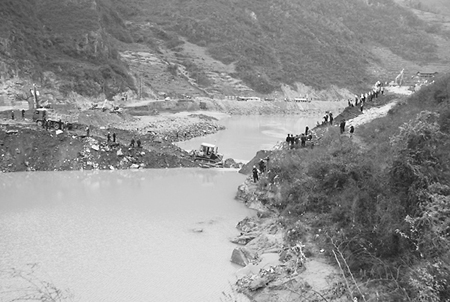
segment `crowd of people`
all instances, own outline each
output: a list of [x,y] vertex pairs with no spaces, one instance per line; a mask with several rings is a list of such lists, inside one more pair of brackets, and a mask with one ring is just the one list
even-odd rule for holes
[[361,95],[360,96],[356,95],[355,94],[354,99],[348,99],[348,106],[351,107],[357,107],[359,104],[361,113],[363,113],[364,109],[364,106],[366,102],[371,102],[374,98],[378,98],[379,95],[384,95],[384,88],[383,84],[379,81],[377,81],[372,90],[369,91],[365,93],[361,93]]
[[306,147],[306,143],[307,141],[311,141],[313,137],[313,135],[311,131],[308,126],[306,126],[305,131],[305,132],[298,135],[289,134],[288,133],[285,141],[290,149],[293,149],[300,144],[301,147]]
[[[384,95],[384,88],[383,84],[379,81],[377,81],[373,89],[365,93],[363,93],[359,96],[355,95],[354,99],[348,99],[348,107],[355,107],[359,106],[362,114],[363,112],[365,103],[373,101],[373,99],[377,98],[381,95]],[[301,147],[306,147],[306,142],[313,140],[313,134],[307,125],[304,132],[298,135],[288,134],[286,138],[286,144],[289,149],[293,149],[300,144]],[[267,169],[265,161],[262,158],[259,163],[259,169],[254,165],[252,170],[253,180],[256,183],[259,179],[259,175],[265,172]],[[323,123],[317,122],[317,126],[326,125],[333,125],[334,120],[334,116],[331,112],[327,111],[323,117]],[[345,119],[342,119],[339,124],[340,132],[341,135],[346,133],[347,129],[346,130],[347,122]],[[348,130],[351,138],[355,131],[354,125],[349,125]],[[266,159],[268,164],[269,158]],[[311,147],[315,146],[311,143]]]

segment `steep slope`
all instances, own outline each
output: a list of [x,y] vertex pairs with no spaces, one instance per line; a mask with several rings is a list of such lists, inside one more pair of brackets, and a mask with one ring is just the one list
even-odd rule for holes
[[448,42],[445,37],[436,38],[441,29],[431,27],[407,9],[389,0],[335,0],[257,0],[213,0],[209,1],[191,0],[129,0],[125,2],[118,0],[5,0],[0,2],[0,72],[2,79],[0,90],[0,104],[9,105],[12,99],[29,99],[29,83],[36,82],[48,100],[62,102],[82,96],[120,99],[125,91],[130,98],[157,98],[164,95],[182,99],[185,95],[204,96],[269,95],[273,98],[284,98],[288,90],[300,95],[308,93],[311,89],[322,90],[334,87],[360,89],[379,79],[390,80],[403,68],[416,70],[430,62],[444,70],[448,60],[439,49]]
[[[319,88],[326,88],[331,84],[346,86],[350,84],[354,86],[363,85],[374,78],[366,73],[370,61],[380,63],[367,47],[374,45],[385,47],[405,59],[422,62],[436,58],[436,46],[432,39],[425,32],[426,25],[410,12],[388,0],[367,2],[356,0],[339,0],[331,2],[326,0],[284,1],[244,1],[218,0],[205,2],[196,0],[192,1],[159,1],[143,2],[131,0],[129,10],[124,10],[125,18],[137,23],[150,22],[154,31],[159,33],[164,32],[167,39],[166,45],[175,49],[183,42],[176,39],[176,34],[185,37],[191,42],[206,47],[211,56],[226,64],[235,63],[236,71],[233,76],[241,79],[252,88],[265,94],[279,88],[281,83],[292,84],[299,82]],[[119,1],[113,0],[116,6]]]
[[119,56],[112,43],[112,36],[125,40],[131,41],[118,15],[99,1],[91,0],[63,1],[37,0],[6,0],[0,2],[0,9],[2,20],[0,27],[0,60],[2,67],[1,71],[2,77],[6,79],[16,76],[29,79],[38,83],[44,89],[57,89],[62,96],[73,91],[81,95],[94,96],[102,92],[108,96],[129,88],[133,88],[133,82],[129,76],[125,65],[120,61]]

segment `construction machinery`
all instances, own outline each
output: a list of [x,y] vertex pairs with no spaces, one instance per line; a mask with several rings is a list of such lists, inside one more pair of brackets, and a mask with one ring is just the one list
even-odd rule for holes
[[194,157],[194,160],[203,162],[216,164],[221,163],[223,159],[223,155],[219,153],[218,152],[218,147],[212,144],[206,143],[202,143],[200,146],[199,150],[192,150],[191,152],[191,156]]

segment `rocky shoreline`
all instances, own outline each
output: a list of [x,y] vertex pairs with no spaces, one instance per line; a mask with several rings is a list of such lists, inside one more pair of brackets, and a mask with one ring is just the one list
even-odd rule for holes
[[[277,181],[277,176],[271,178],[267,172],[260,174],[258,183],[254,183],[250,176],[237,189],[236,200],[243,202],[246,206],[256,211],[256,216],[246,218],[238,223],[236,227],[240,231],[240,235],[230,240],[238,246],[232,252],[230,261],[243,267],[236,274],[238,278],[236,285],[237,291],[243,293],[253,302],[288,301],[324,301],[341,302],[348,301],[345,285],[345,280],[337,267],[325,256],[327,252],[322,248],[325,237],[321,230],[311,227],[311,223],[315,218],[312,213],[305,212],[299,220],[293,222],[282,216],[276,205],[281,204],[281,185]],[[337,121],[344,118],[354,125],[360,125],[385,115],[399,100],[393,96],[385,99],[384,103],[376,104],[363,114],[349,108],[337,115]],[[272,164],[282,159],[276,150],[283,149],[283,144],[270,151],[264,150],[258,151],[256,155],[240,172],[247,175],[251,173],[251,167],[258,164],[259,160],[269,157]],[[329,130],[328,126],[313,129],[316,135],[315,144],[320,144],[320,137]]]
[[[248,217],[238,223],[236,227],[240,231],[240,235],[230,241],[238,245],[232,252],[230,261],[243,267],[235,274],[238,278],[236,285],[237,291],[247,296],[251,301],[258,302],[283,301],[296,301],[303,300],[320,301],[324,299],[328,301],[346,301],[342,287],[343,285],[339,273],[334,266],[330,264],[318,247],[315,241],[320,234],[313,235],[312,230],[302,223],[298,222],[294,228],[287,228],[284,220],[276,209],[267,207],[268,201],[274,205],[280,197],[278,184],[270,183],[262,189],[249,178],[238,188],[236,199],[243,202],[246,206],[256,211],[257,215],[253,217]],[[267,181],[266,175],[262,175],[260,181]]]

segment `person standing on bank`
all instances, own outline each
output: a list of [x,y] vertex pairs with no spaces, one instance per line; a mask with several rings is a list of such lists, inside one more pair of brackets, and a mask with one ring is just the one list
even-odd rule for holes
[[117,142],[116,141],[116,133],[113,133],[112,135],[113,143]]
[[354,132],[354,127],[352,124],[350,127],[349,133],[350,131],[350,137],[352,137]]
[[259,179],[258,175],[258,171],[256,167],[257,166],[253,166],[252,172],[253,176],[254,183],[256,183]]

